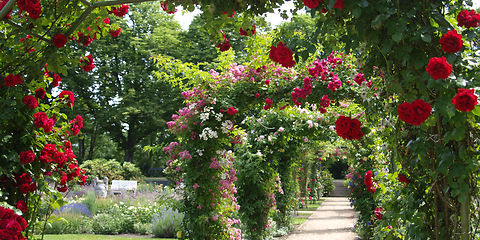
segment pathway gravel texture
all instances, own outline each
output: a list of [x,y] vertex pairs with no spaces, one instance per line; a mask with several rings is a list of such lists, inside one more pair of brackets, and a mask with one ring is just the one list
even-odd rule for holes
[[297,229],[294,232],[284,239],[287,240],[355,240],[359,239],[353,230],[354,225],[356,221],[355,214],[352,207],[350,207],[350,203],[346,197],[326,197],[325,200],[319,208]]

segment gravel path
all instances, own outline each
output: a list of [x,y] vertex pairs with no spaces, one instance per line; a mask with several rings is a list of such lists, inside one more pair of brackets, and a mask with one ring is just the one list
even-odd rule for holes
[[287,237],[282,239],[289,240],[355,240],[359,239],[352,229],[356,220],[354,216],[354,212],[347,198],[343,197],[326,197],[324,202],[322,204],[300,227]]

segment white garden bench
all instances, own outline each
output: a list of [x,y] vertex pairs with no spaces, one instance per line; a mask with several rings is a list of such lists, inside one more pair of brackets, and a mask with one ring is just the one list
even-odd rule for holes
[[112,182],[110,190],[112,193],[113,194],[120,194],[125,191],[133,191],[135,194],[137,189],[138,184],[137,181],[131,180],[112,180]]

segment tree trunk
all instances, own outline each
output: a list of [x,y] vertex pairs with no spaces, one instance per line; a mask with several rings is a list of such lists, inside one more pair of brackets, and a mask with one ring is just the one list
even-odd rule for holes
[[88,159],[92,159],[93,157],[96,142],[98,125],[97,123],[94,123],[94,127],[93,132],[91,136],[89,149],[88,158]]
[[[466,202],[460,202],[460,210],[461,238],[463,240],[470,240],[470,193],[468,193],[468,195],[465,201]],[[469,181],[467,178],[466,181],[467,186],[469,186]]]
[[83,162],[83,161],[85,157],[85,139],[86,138],[82,137],[78,139],[79,147],[79,152],[77,157],[79,161],[79,162]]
[[134,150],[134,146],[136,145],[135,132],[135,117],[133,116],[131,116],[129,120],[129,128],[127,132],[127,137],[124,146],[125,154],[124,161],[127,162],[133,162]]

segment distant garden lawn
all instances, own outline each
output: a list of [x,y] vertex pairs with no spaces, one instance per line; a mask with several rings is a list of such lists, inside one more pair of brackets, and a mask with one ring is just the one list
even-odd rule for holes
[[141,239],[162,240],[170,240],[173,238],[155,238],[138,236],[124,235],[117,236],[113,235],[102,235],[80,234],[63,234],[61,235],[45,235],[44,239],[47,240],[100,240],[124,240]]

